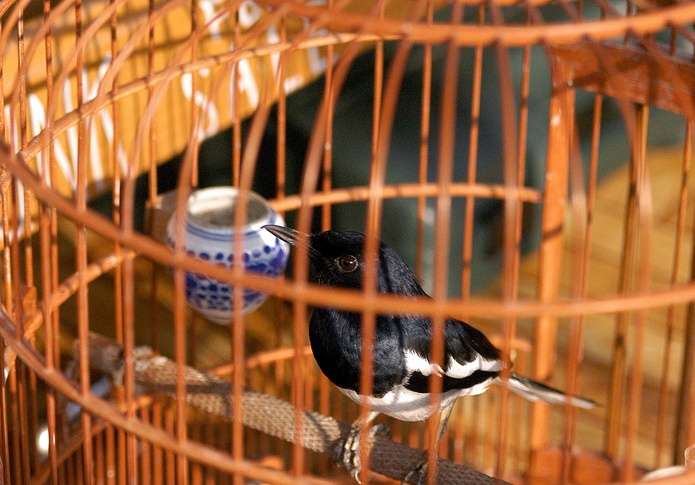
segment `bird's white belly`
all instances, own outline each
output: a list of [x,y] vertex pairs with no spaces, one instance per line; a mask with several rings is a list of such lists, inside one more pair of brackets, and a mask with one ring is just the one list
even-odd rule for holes
[[[422,421],[428,419],[437,408],[432,407],[430,394],[418,393],[407,389],[403,386],[398,386],[381,397],[368,396],[367,401],[373,411],[390,416],[396,419],[404,421]],[[467,389],[449,391],[443,394],[439,408],[445,407],[451,404],[459,397],[469,395],[476,395],[485,392],[493,380],[491,379]],[[337,388],[356,403],[361,404],[361,397],[357,392],[348,389]]]

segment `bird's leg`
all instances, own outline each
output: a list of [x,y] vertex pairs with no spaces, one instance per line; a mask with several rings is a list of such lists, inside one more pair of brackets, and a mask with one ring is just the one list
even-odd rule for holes
[[[368,425],[377,417],[379,413],[371,410],[366,416],[358,419],[353,423],[349,432],[343,443],[342,447],[338,451],[338,459],[355,480],[360,483],[359,477],[361,468],[360,457],[360,438],[361,430]],[[386,431],[386,427],[382,425],[375,425],[370,431],[370,438],[372,438],[378,433]]]
[[[428,467],[428,455],[426,452],[424,459],[408,472],[404,478],[402,483],[409,483],[415,485],[424,485],[427,483]],[[453,402],[441,409],[440,418],[436,435],[434,437],[433,449],[436,457],[438,456],[439,450],[439,444],[441,439],[446,432],[447,424],[453,408]]]

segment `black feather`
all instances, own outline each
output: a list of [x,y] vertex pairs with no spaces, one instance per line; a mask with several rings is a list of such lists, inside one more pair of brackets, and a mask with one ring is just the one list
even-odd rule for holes
[[[379,314],[376,319],[373,355],[374,363],[373,395],[380,397],[394,387],[407,382],[410,390],[427,393],[429,377],[417,373],[407,375],[404,356],[404,350],[411,350],[427,360],[431,354],[432,332],[431,319],[411,314],[406,316]],[[313,353],[322,372],[337,386],[359,392],[362,341],[361,336],[361,314],[329,308],[315,308],[312,315],[309,332]],[[365,237],[362,233],[351,231],[327,231],[310,236],[310,245],[319,254],[311,259],[310,279],[316,283],[358,289],[362,288],[364,266],[371,263],[364,260],[363,251]],[[472,361],[479,355],[490,362],[499,359],[499,352],[481,332],[465,322],[450,319],[446,321],[444,363],[451,357],[462,364]],[[381,242],[377,262],[377,288],[379,292],[418,297],[428,297],[413,272],[398,253]],[[444,383],[444,389],[464,389],[497,376],[497,372],[484,372],[461,379],[446,376]],[[355,256],[360,264],[356,271],[348,273],[341,272],[336,260],[342,256]]]

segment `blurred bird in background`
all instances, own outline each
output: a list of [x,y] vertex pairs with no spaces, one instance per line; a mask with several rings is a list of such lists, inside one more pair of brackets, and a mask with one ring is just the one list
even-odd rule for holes
[[[429,377],[435,374],[442,378],[442,393],[439,403],[441,417],[434,445],[437,449],[456,399],[462,396],[482,394],[492,383],[505,385],[513,392],[531,401],[541,400],[553,404],[569,404],[588,410],[596,404],[585,398],[569,396],[558,390],[511,372],[507,381],[499,378],[506,364],[497,348],[478,330],[463,321],[447,318],[444,329],[444,356],[441,362],[431,362],[432,326],[430,318],[416,315],[380,315],[376,319],[373,347],[373,385],[371,394],[367,398],[371,411],[366,419],[356,421],[341,453],[341,461],[356,480],[359,476],[359,434],[362,427],[368,425],[381,413],[403,421],[424,421],[438,410],[431,405]],[[310,321],[309,334],[313,355],[323,374],[346,395],[360,404],[361,346],[361,313],[329,308],[313,308]],[[352,231],[326,231],[305,236],[309,257],[309,278],[312,283],[358,290],[362,288],[365,262],[363,254],[365,234]],[[427,297],[412,270],[395,250],[381,242],[378,250],[377,273],[377,292],[414,297]],[[266,224],[265,229],[290,244],[296,245],[301,235],[298,231],[280,226]],[[427,477],[425,460],[407,475],[423,484]]]

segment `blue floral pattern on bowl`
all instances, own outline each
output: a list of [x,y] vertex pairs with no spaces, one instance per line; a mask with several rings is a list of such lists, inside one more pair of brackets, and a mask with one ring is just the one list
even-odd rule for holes
[[[252,272],[271,277],[277,277],[284,273],[289,254],[289,246],[261,228],[266,224],[274,224],[285,225],[282,217],[271,209],[265,200],[253,193],[249,193],[249,207],[255,206],[256,214],[260,216],[250,220],[243,230],[243,252],[237,256],[233,251],[237,234],[230,225],[215,226],[203,223],[190,214],[195,213],[197,205],[221,202],[226,199],[228,204],[232,204],[238,193],[236,189],[229,187],[214,187],[194,192],[189,199],[187,207],[188,213],[185,230],[185,248],[188,255],[222,266],[230,268],[237,257],[241,257],[246,271]],[[188,304],[195,310],[213,322],[220,324],[230,324],[233,313],[234,287],[203,274],[193,273],[185,273],[185,291]],[[265,300],[267,295],[251,289],[243,289],[243,312],[248,313],[258,308]],[[174,228],[175,216],[171,217],[167,229],[168,243],[173,247]]]

